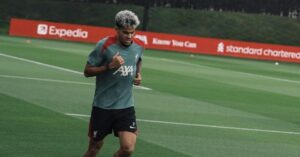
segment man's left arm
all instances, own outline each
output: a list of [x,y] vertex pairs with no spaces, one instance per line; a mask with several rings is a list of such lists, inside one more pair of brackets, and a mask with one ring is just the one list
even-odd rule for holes
[[136,71],[136,75],[134,79],[134,85],[140,85],[141,83],[142,78],[141,73],[142,63],[142,59],[140,58],[137,63],[136,67],[137,67]]

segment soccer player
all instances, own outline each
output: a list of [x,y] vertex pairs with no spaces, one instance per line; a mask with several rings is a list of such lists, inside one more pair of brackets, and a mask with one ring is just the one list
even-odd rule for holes
[[133,85],[140,85],[142,79],[141,74],[141,67],[142,55],[144,48],[143,43],[137,39],[134,39],[135,31],[140,22],[137,16],[132,11],[124,10],[117,13],[115,17],[115,25],[116,35],[104,38],[98,42],[94,50],[90,54],[84,70],[84,76],[89,77],[96,76],[96,87],[90,121],[89,135],[90,139],[88,149],[84,156],[85,157],[95,157],[101,148],[105,137],[113,132],[115,136],[119,138],[120,146],[118,150],[114,153],[113,157],[130,157],[134,150],[137,136],[137,126],[134,107],[134,102],[132,94]]

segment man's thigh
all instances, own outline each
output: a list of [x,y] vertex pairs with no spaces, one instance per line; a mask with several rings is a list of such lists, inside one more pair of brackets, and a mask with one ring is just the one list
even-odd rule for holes
[[113,126],[114,135],[118,137],[118,133],[121,132],[127,132],[136,133],[137,131],[137,126],[135,112],[134,107],[130,107],[125,109],[115,110],[113,114],[114,119],[112,128]]
[[93,107],[90,121],[89,136],[93,141],[102,141],[107,135],[112,133],[112,125],[113,121],[112,120],[111,111],[103,109],[97,108],[98,107]]
[[118,133],[120,144],[120,146],[127,149],[132,150],[134,149],[136,143],[137,135],[136,133],[125,131],[122,131],[118,132]]

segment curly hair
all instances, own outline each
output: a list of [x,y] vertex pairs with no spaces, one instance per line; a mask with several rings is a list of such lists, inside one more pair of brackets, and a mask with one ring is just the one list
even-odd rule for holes
[[136,14],[131,11],[127,10],[124,10],[120,11],[116,14],[115,19],[115,23],[118,28],[122,28],[131,27],[137,28],[140,23],[140,22]]

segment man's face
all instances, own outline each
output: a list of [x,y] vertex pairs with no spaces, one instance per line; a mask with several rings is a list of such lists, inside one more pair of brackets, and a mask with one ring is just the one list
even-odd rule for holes
[[128,46],[132,43],[133,37],[135,34],[135,28],[133,27],[128,27],[124,28],[116,28],[117,32],[117,35],[119,40],[121,44]]

